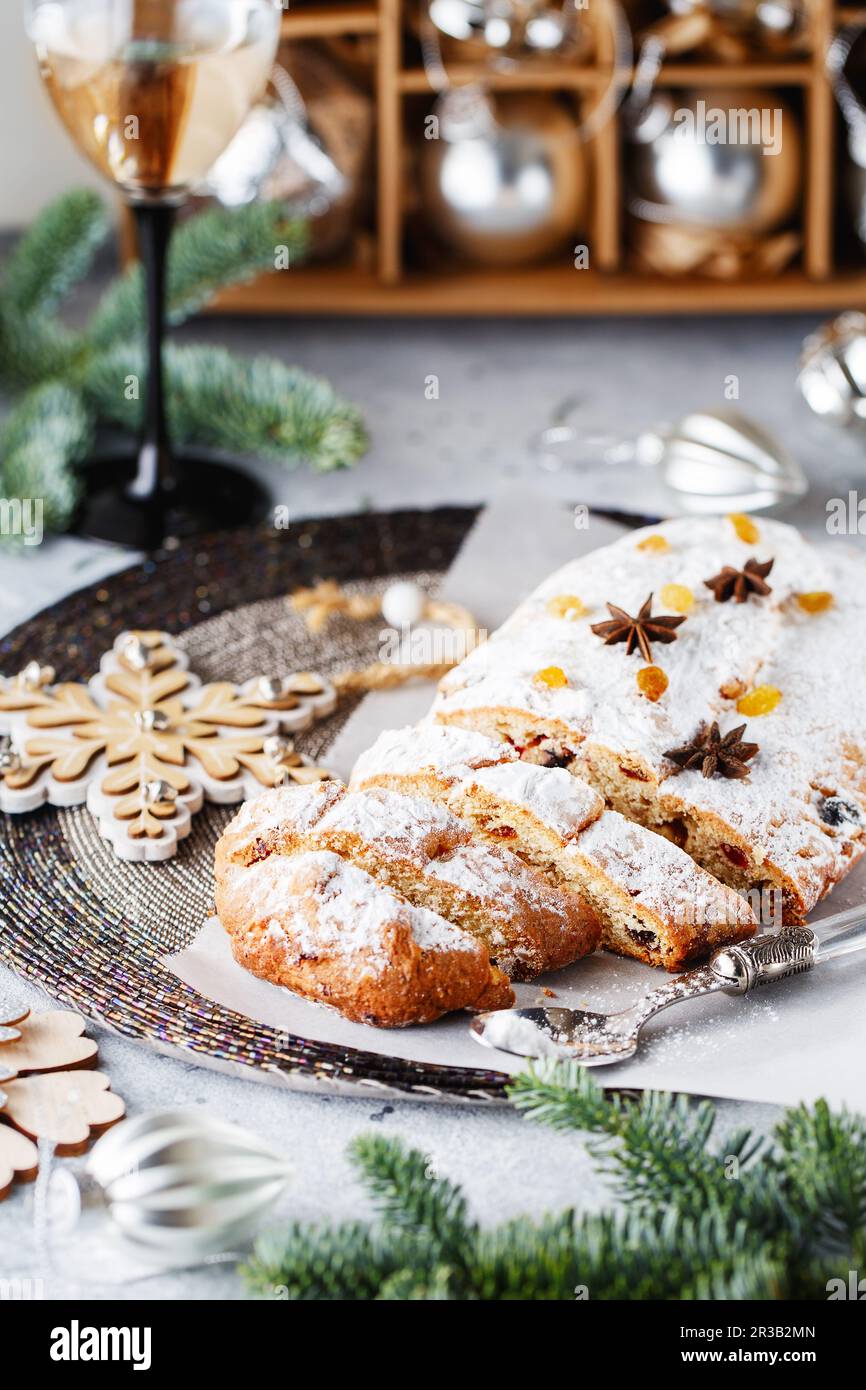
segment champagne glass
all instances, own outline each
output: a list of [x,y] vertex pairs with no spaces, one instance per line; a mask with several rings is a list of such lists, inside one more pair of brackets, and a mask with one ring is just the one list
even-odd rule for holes
[[27,26],[51,100],[74,141],[101,173],[122,191],[134,215],[145,278],[148,340],[148,374],[142,439],[136,460],[108,460],[90,467],[78,529],[88,535],[146,548],[158,545],[166,536],[238,525],[265,511],[265,493],[248,473],[215,459],[188,453],[175,459],[170,448],[166,419],[162,347],[164,339],[166,256],[177,209],[202,182],[268,83],[279,40],[281,9],[279,0],[27,0]]

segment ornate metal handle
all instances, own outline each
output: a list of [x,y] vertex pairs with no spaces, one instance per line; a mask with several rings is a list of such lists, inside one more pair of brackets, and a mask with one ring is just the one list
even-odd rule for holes
[[743,994],[754,988],[782,978],[809,970],[815,964],[819,940],[811,928],[804,926],[787,927],[776,934],[759,937],[751,942],[728,947],[714,953],[709,963],[714,974],[726,982],[721,986],[726,993]]

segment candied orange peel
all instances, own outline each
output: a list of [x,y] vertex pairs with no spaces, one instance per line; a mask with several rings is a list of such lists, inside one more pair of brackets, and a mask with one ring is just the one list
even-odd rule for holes
[[796,596],[799,607],[808,613],[813,614],[824,612],[834,605],[834,595],[828,591],[812,591],[798,594]]
[[664,536],[656,533],[652,533],[637,543],[636,547],[639,551],[658,553],[666,553],[671,549],[670,544]]
[[662,586],[659,592],[660,603],[665,607],[675,612],[684,614],[690,611],[694,602],[694,595],[691,589],[684,585],[675,583],[669,583]]
[[746,514],[740,513],[729,514],[728,519],[732,524],[739,539],[748,544],[756,544],[760,539],[760,531],[753,519]]

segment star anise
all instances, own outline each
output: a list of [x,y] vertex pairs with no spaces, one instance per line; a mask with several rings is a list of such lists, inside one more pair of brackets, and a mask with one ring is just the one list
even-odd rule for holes
[[773,568],[773,559],[762,563],[753,557],[747,561],[743,570],[738,570],[730,566],[724,566],[718,574],[704,581],[705,586],[713,591],[717,602],[725,602],[734,597],[739,604],[745,602],[751,593],[761,597],[769,595],[772,591],[765,581],[766,577]]
[[708,727],[704,724],[689,744],[666,752],[664,756],[675,762],[682,770],[700,767],[704,778],[711,778],[717,774],[727,778],[741,779],[747,777],[750,770],[746,765],[759,752],[759,745],[740,741],[747,725],[741,725],[722,736],[717,721]]
[[677,633],[673,630],[685,621],[685,616],[651,616],[652,597],[651,593],[635,617],[630,616],[622,609],[608,602],[607,607],[612,616],[610,620],[591,625],[592,632],[604,639],[606,645],[626,641],[626,655],[638,648],[647,664],[652,662],[651,642],[671,643],[677,639]]

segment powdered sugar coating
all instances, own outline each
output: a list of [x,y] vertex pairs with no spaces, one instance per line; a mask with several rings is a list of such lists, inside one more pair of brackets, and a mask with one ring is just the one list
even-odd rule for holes
[[666,839],[612,811],[606,812],[589,826],[563,854],[562,861],[566,868],[570,854],[582,857],[597,867],[620,888],[664,923],[677,922],[688,925],[708,923],[747,927],[754,925],[754,914],[745,899],[696,865],[683,851]]
[[311,851],[289,856],[276,855],[238,871],[238,890],[246,896],[252,932],[263,922],[269,937],[280,939],[288,962],[334,954],[357,956],[360,974],[379,974],[391,964],[389,934],[396,922],[408,928],[418,947],[425,951],[451,951],[463,949],[477,955],[478,944],[462,930],[426,908],[415,907],[362,870],[329,851]]
[[445,726],[428,720],[417,725],[384,731],[369,749],[362,753],[354,767],[350,785],[355,786],[383,774],[410,775],[429,771],[445,783],[457,781],[479,768],[516,759],[518,755],[509,747],[474,731]]
[[562,769],[546,768],[519,761],[479,770],[463,779],[460,790],[471,794],[475,787],[503,801],[522,808],[565,842],[573,838],[601,814],[605,806],[604,798],[587,783]]
[[472,836],[468,827],[442,805],[376,787],[364,791],[349,792],[317,823],[316,832],[324,836],[347,834],[376,847],[384,854],[406,858],[421,866],[441,852],[469,841]]
[[[561,569],[542,584],[497,632],[444,679],[434,711],[440,720],[487,723],[491,711],[518,711],[543,732],[555,725],[592,777],[594,750],[618,755],[644,775],[648,795],[660,791],[687,811],[714,815],[749,842],[757,862],[777,866],[797,884],[808,907],[852,865],[866,844],[866,566],[839,541],[819,551],[790,526],[760,517],[756,542],[743,542],[728,518],[678,519],[630,535]],[[605,645],[590,626],[607,618],[607,600],[635,615],[650,592],[655,594],[653,612],[666,612],[658,597],[666,583],[689,588],[695,601],[674,642],[653,647],[653,660],[668,675],[668,688],[656,703],[642,696],[634,679],[644,660],[625,653],[625,644]],[[689,742],[702,724],[716,719],[724,731],[746,722],[747,738],[761,746],[747,780],[704,779],[698,769],[679,773],[664,753]],[[773,561],[770,596],[718,604],[703,582],[727,564],[741,570],[750,557]],[[750,718],[737,712],[737,698],[760,684],[777,686],[783,697],[772,713]],[[861,823],[830,827],[820,817],[821,799],[829,794],[853,800],[861,811]],[[587,613],[577,620],[561,620],[547,611],[548,600],[562,593],[579,595]],[[797,602],[798,593],[832,592],[835,604],[826,612],[806,613]],[[561,668],[569,684],[553,689],[533,678],[549,665]],[[667,550],[640,550],[640,542],[653,532],[666,538]]]

